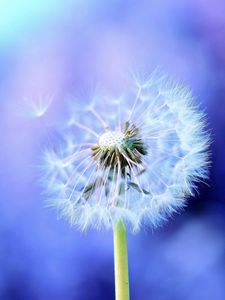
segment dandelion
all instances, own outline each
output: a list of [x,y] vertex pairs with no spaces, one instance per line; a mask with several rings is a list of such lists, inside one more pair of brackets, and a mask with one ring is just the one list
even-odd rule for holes
[[95,96],[90,103],[74,104],[74,108],[64,127],[60,147],[49,150],[45,153],[45,166],[46,170],[44,181],[46,185],[51,205],[57,208],[60,216],[64,217],[72,224],[83,230],[91,226],[99,228],[113,228],[114,233],[116,296],[118,300],[129,299],[127,256],[125,226],[137,232],[144,224],[156,227],[165,222],[171,214],[183,208],[186,204],[186,197],[194,195],[198,182],[206,181],[208,174],[208,154],[209,136],[205,129],[204,115],[195,104],[189,89],[180,86],[166,77],[154,73],[147,79],[142,81],[135,79],[128,92],[120,97],[111,98],[104,95]]

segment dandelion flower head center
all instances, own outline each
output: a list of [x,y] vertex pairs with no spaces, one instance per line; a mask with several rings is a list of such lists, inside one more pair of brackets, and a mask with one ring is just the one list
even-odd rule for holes
[[108,130],[101,135],[96,145],[92,147],[92,153],[94,160],[99,162],[103,169],[110,168],[118,167],[121,171],[121,175],[123,175],[127,166],[130,169],[135,166],[142,164],[142,157],[147,154],[147,149],[140,134],[140,130],[134,125],[130,125],[130,123],[126,122],[123,130]]
[[125,138],[124,133],[123,133],[119,131],[109,131],[102,134],[99,139],[99,145],[101,149],[108,150],[106,149],[111,150],[113,149],[122,147],[125,141]]

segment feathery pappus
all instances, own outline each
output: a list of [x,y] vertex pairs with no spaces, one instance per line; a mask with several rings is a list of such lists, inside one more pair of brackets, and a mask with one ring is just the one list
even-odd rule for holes
[[134,79],[128,91],[123,92],[122,96],[114,98],[97,95],[88,103],[82,101],[73,103],[70,117],[66,120],[65,125],[59,132],[64,142],[60,146],[56,144],[52,149],[47,149],[44,156],[44,172],[43,181],[50,205],[56,207],[60,216],[64,217],[72,224],[83,230],[90,226],[101,228],[109,228],[122,219],[132,230],[137,231],[144,224],[156,227],[164,222],[172,214],[185,206],[187,196],[193,195],[198,182],[207,180],[208,174],[208,150],[210,139],[205,126],[205,116],[194,103],[190,90],[170,80],[167,76],[161,76],[154,73],[144,81]]

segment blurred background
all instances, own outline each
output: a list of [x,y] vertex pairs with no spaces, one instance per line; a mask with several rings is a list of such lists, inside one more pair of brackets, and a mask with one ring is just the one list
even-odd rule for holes
[[129,70],[145,69],[150,72],[159,66],[164,71],[190,87],[196,99],[206,111],[213,141],[211,148],[212,164],[209,184],[198,187],[200,192],[195,199],[190,199],[188,207],[182,214],[177,215],[164,227],[154,231],[147,228],[139,234],[128,236],[129,248],[131,299],[140,300],[225,300],[225,292],[225,134],[225,0],[176,0],[128,1],[110,0],[106,1],[56,0],[0,0],[0,9],[0,190],[0,300],[89,300],[114,299],[113,250],[112,231],[97,232],[92,229],[83,234],[70,227],[64,220],[58,220],[56,212],[46,209],[39,185],[37,167],[43,147],[50,134],[50,126],[62,119],[67,100],[77,93],[84,93],[99,84],[110,91],[120,89]]

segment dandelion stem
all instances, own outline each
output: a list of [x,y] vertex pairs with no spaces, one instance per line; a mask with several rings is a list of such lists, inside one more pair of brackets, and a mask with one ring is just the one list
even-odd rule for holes
[[114,230],[114,261],[115,283],[115,288],[116,300],[128,300],[130,299],[129,292],[129,283],[128,264],[127,245],[126,230],[125,225],[123,221],[120,221],[115,225]]

